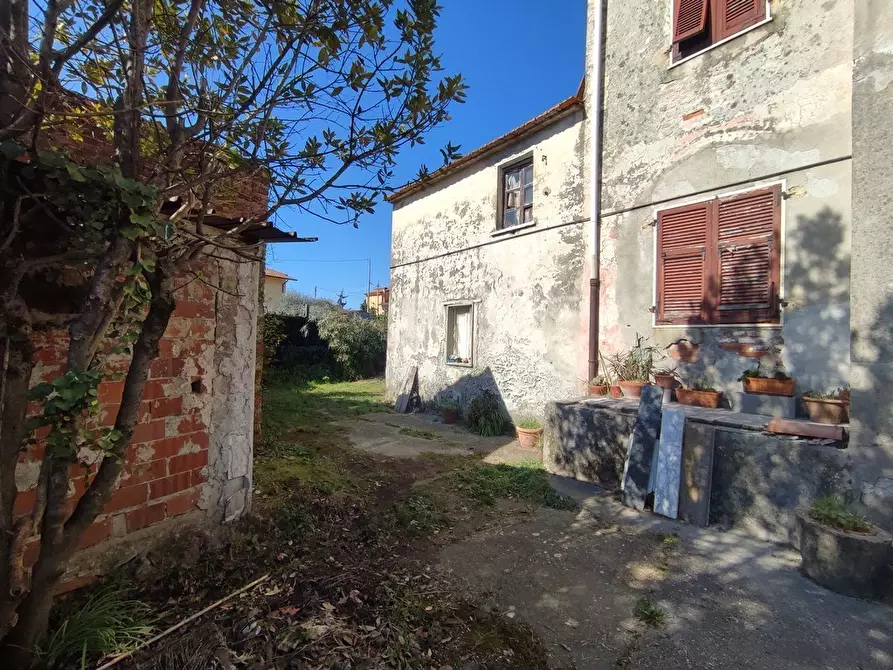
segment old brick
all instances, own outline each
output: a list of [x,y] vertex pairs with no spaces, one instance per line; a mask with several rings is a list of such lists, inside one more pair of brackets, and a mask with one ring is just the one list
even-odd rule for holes
[[172,340],[168,338],[162,338],[159,342],[158,349],[160,357],[172,357],[173,355],[174,344]]
[[183,401],[182,397],[174,397],[170,398],[162,398],[151,401],[151,416],[154,418],[165,418],[171,416],[176,416],[182,413],[183,409]]
[[18,491],[15,498],[13,508],[13,516],[21,516],[31,511],[36,500],[36,489],[30,489],[23,491]]
[[108,538],[111,532],[112,523],[110,518],[105,518],[90,525],[80,539],[78,546],[80,550],[94,545]]
[[176,304],[174,315],[186,318],[213,318],[214,314],[213,310],[213,306],[210,301],[192,300],[178,300]]
[[193,485],[195,485],[206,482],[207,480],[204,467],[191,471],[191,481]]
[[155,499],[167,496],[187,489],[192,486],[192,475],[190,471],[185,472],[181,472],[163,479],[156,480],[150,483],[150,498]]
[[133,507],[147,502],[148,490],[148,486],[145,482],[139,484],[129,485],[114,491],[111,498],[104,508],[105,513],[118,511],[129,507]]
[[39,555],[40,543],[37,537],[26,542],[23,551],[23,565],[27,568],[33,566],[36,562]]
[[166,514],[168,518],[185,513],[195,508],[199,499],[199,492],[196,488],[169,498],[166,502]]
[[202,449],[209,449],[209,437],[207,432],[203,431],[197,431],[199,432],[190,433],[183,436],[185,442],[197,446]]
[[126,513],[127,532],[131,532],[141,529],[159,522],[163,520],[165,515],[165,506],[164,502],[160,502],[148,506],[135,509]]
[[56,597],[84,587],[90,585],[98,579],[99,575],[94,573],[89,573],[69,578],[64,578],[54,586],[53,592]]
[[204,467],[208,462],[208,450],[203,450],[198,452],[176,456],[170,459],[169,464],[169,473],[172,475],[189,470],[192,470]]
[[167,476],[167,460],[163,458],[155,460],[142,463],[135,463],[130,465],[125,469],[129,476],[125,481],[128,486],[132,486],[139,483],[147,482]]
[[177,455],[182,450],[186,443],[186,437],[181,435],[154,441],[150,444],[154,452],[154,459],[165,458]]
[[150,400],[167,397],[165,389],[166,382],[156,379],[151,379],[145,383],[143,398],[145,400]]
[[182,418],[178,425],[178,433],[183,434],[206,430],[206,426],[199,413],[193,413]]
[[164,420],[158,419],[137,424],[134,429],[132,440],[135,443],[154,441],[165,437],[166,433],[166,425]]
[[124,385],[124,380],[120,381],[105,381],[100,383],[97,390],[98,392],[97,398],[101,404],[120,403]]
[[[112,426],[115,424],[120,406],[118,403],[113,403],[102,406],[100,421],[100,426]],[[141,421],[144,417],[140,417]]]
[[178,376],[183,370],[185,366],[185,362],[179,358],[156,358],[150,365],[150,378],[172,378]]

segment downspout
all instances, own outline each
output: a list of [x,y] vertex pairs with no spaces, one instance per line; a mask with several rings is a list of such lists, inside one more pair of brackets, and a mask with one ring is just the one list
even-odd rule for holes
[[587,89],[590,93],[590,118],[591,136],[590,177],[592,181],[592,194],[590,212],[593,234],[592,245],[591,274],[589,282],[589,310],[588,384],[599,374],[599,328],[600,298],[600,219],[602,132],[602,117],[604,73],[604,26],[605,0],[592,0],[594,14],[593,23],[594,45],[592,81],[587,83]]

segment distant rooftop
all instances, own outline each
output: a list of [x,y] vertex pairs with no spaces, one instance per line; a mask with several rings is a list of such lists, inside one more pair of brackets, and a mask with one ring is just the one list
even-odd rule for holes
[[281,279],[290,280],[294,280],[296,279],[285,273],[275,270],[267,268],[264,273],[266,277],[276,278]]

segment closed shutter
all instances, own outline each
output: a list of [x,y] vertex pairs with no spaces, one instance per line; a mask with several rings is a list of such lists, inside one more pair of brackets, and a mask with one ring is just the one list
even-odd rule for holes
[[717,207],[718,277],[719,294],[717,315],[719,323],[753,323],[776,319],[778,315],[777,302],[780,272],[780,188],[774,188],[756,191],[719,201]]
[[705,294],[705,276],[708,227],[714,203],[706,202],[660,212],[658,218],[658,299],[657,320],[658,324],[703,323],[706,315]]
[[719,9],[715,17],[718,34],[715,39],[720,40],[730,36],[744,29],[761,21],[765,18],[766,0],[716,0]]
[[708,0],[674,0],[673,27],[673,41],[678,42],[698,34],[705,30],[707,21]]

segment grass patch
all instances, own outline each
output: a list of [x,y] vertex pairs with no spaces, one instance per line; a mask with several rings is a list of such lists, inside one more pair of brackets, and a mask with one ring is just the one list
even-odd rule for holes
[[423,430],[407,427],[401,427],[397,432],[402,435],[414,437],[429,440],[433,440],[437,439],[437,435],[431,431]]
[[406,500],[394,504],[393,511],[396,523],[412,536],[427,534],[437,531],[445,525],[447,518],[441,505],[427,495],[422,494],[413,496]]
[[826,496],[816,499],[812,504],[809,513],[812,518],[820,523],[843,531],[867,534],[875,534],[875,528],[862,517],[855,513],[850,506],[846,504],[840,496]]
[[637,600],[634,611],[635,617],[644,624],[654,627],[659,627],[664,625],[666,617],[666,612],[661,608],[651,602],[648,598],[642,597]]
[[547,475],[538,461],[526,461],[509,465],[503,464],[491,465],[476,463],[472,466],[457,471],[450,476],[455,489],[466,494],[481,504],[492,505],[498,498],[515,499],[557,509],[573,509],[577,506],[572,500],[558,493],[552,488]]
[[543,427],[542,422],[535,418],[525,417],[516,422],[516,427],[526,430],[538,430]]

